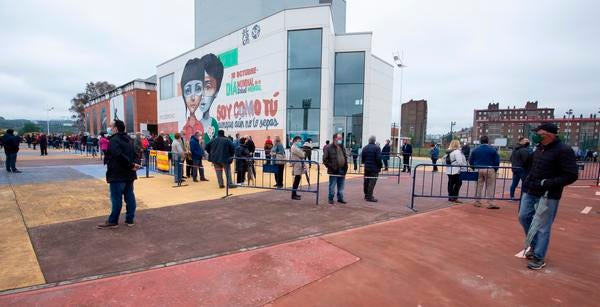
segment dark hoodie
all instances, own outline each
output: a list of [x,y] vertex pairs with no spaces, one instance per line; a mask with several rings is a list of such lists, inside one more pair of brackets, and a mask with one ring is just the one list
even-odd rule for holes
[[531,153],[529,149],[529,143],[528,143],[524,145],[520,144],[517,146],[515,148],[512,152],[510,158],[511,163],[513,167],[520,167],[524,169],[525,170],[527,170],[529,166],[528,163],[529,157]]

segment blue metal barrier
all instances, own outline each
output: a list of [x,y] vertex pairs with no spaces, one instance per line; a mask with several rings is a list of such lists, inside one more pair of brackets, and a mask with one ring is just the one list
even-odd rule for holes
[[[419,164],[414,167],[411,200],[409,208],[415,212],[415,198],[447,198],[482,200],[495,200],[520,201],[521,195],[520,190],[517,199],[516,194],[514,198],[510,198],[510,189],[513,179],[512,174],[514,170],[520,170],[520,167],[502,166],[495,167],[491,166],[461,166],[441,164]],[[462,169],[459,176],[462,183],[466,182],[466,189],[461,185],[458,195],[449,196],[447,191],[448,179],[446,172],[449,167]],[[494,184],[489,194],[486,184],[486,189],[483,188],[482,176],[492,176],[493,173],[494,179]],[[481,184],[481,192],[477,191],[477,184]],[[432,171],[433,166],[437,166],[438,171]]]

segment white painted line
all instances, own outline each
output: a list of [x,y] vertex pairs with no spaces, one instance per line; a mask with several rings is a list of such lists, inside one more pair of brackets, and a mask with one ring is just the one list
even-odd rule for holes
[[581,214],[587,214],[591,211],[592,207],[590,206],[588,206],[584,208],[581,212]]
[[600,196],[600,191],[598,191],[596,192],[595,193],[596,196]]
[[523,250],[519,251],[516,255],[515,253],[515,257],[524,259],[525,257],[525,253],[527,253],[530,249],[530,247],[529,247],[525,250]]

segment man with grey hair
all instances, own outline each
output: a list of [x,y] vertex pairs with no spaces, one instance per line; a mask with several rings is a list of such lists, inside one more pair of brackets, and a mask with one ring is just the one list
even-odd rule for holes
[[364,165],[364,179],[363,188],[366,201],[371,202],[377,202],[378,200],[374,198],[373,194],[379,173],[382,167],[382,162],[381,149],[375,144],[376,140],[375,136],[370,136],[368,140],[369,144],[365,146],[362,150],[361,156],[361,160]]

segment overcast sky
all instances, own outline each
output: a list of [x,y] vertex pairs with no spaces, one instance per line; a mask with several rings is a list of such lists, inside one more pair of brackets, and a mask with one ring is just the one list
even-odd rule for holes
[[[489,102],[498,102],[503,106],[524,106],[526,100],[538,100],[541,107],[556,107],[555,115],[560,116],[570,108],[587,116],[600,110],[600,10],[600,0],[506,0],[500,1],[460,0],[453,1],[395,0],[347,0],[347,31],[370,31],[374,32],[373,53],[391,62],[393,52],[403,52],[405,65],[402,100],[427,99],[429,104],[428,133],[447,133],[451,121],[457,121],[457,128],[472,126],[473,108],[485,108]],[[120,1],[21,1],[0,0],[0,116],[11,118],[45,119],[47,108],[54,107],[50,118],[69,116],[69,100],[89,81],[107,81],[120,85],[133,79],[155,74],[155,65],[193,48],[193,0],[147,1],[136,0]],[[392,121],[399,122],[400,79],[397,73]]]

